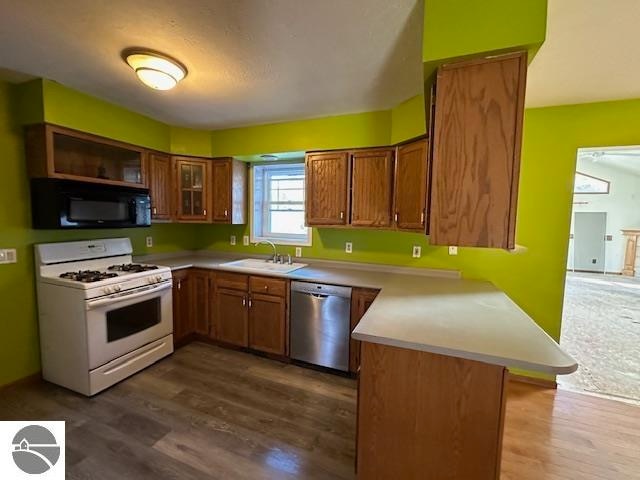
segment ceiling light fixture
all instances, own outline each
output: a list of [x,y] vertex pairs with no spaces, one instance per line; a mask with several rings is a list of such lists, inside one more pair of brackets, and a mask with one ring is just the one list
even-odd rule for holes
[[141,82],[153,89],[162,90],[168,90],[173,88],[187,75],[187,71],[186,67],[176,60],[163,54],[149,50],[132,49],[128,49],[122,52],[122,56],[135,72]]
[[263,154],[265,155],[260,155],[261,159],[265,161],[274,161],[278,160],[278,156],[273,154]]

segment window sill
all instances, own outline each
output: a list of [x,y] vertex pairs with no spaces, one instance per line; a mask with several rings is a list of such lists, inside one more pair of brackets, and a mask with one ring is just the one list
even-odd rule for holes
[[262,237],[256,237],[251,236],[251,243],[254,243],[262,241],[270,241],[276,245],[291,246],[295,246],[308,247],[312,246],[312,241],[310,237],[308,240],[297,240],[276,238]]

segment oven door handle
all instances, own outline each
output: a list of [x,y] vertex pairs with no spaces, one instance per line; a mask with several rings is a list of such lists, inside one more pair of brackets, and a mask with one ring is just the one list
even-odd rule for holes
[[126,293],[126,292],[106,298],[88,301],[86,304],[87,311],[99,307],[108,305],[126,300],[130,300],[153,293],[172,288],[172,282],[168,282],[159,286],[148,287],[143,290],[132,293]]

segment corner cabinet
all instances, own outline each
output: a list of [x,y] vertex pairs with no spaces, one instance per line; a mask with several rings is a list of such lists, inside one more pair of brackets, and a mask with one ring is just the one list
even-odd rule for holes
[[[351,298],[350,327],[351,332],[354,330],[377,296],[379,292],[377,289],[353,288]],[[349,348],[349,371],[356,374],[360,366],[361,342],[350,337]]]
[[32,178],[45,177],[141,188],[147,186],[146,153],[145,149],[121,142],[50,124],[39,124],[26,127],[25,138],[25,149],[29,173]]
[[169,155],[155,152],[149,152],[148,157],[149,183],[149,191],[151,199],[151,211],[153,220],[171,220],[173,216],[172,211],[172,192],[171,187],[172,183],[171,162],[171,158]]
[[401,230],[425,232],[426,228],[427,208],[427,201],[429,190],[428,140],[422,140],[398,146],[396,156],[394,198],[394,223],[396,228]]
[[229,158],[213,159],[211,163],[212,175],[212,193],[213,197],[212,206],[212,215],[211,219],[213,223],[232,224],[242,224],[246,223],[247,207],[246,201],[247,187],[247,164],[243,162]]
[[440,67],[437,74],[434,118],[430,226],[430,244],[435,245],[453,245],[513,249],[515,242],[515,227],[527,60],[526,52],[454,63]]
[[173,331],[174,345],[178,346],[188,341],[195,330],[192,312],[192,296],[190,276],[190,271],[185,269],[172,272],[173,282],[173,293],[172,297],[173,305]]
[[348,224],[349,172],[349,152],[325,152],[323,153],[308,153],[305,160],[306,176],[306,225],[311,226],[339,226]]
[[177,157],[172,157],[174,174],[175,192],[175,204],[177,208],[176,219],[181,222],[205,223],[210,221],[211,209],[210,210],[211,196],[211,188],[210,184],[211,172],[211,161],[206,159],[202,159],[187,157]]

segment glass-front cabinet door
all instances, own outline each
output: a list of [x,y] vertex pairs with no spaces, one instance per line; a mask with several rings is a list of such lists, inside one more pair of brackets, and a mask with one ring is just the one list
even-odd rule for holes
[[207,221],[209,217],[208,209],[210,168],[210,162],[206,160],[189,159],[176,157],[176,165],[178,181],[178,189],[179,205],[178,220],[197,221]]

